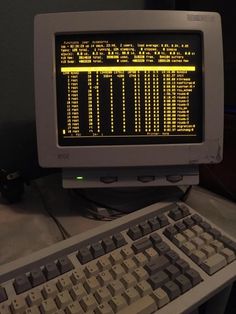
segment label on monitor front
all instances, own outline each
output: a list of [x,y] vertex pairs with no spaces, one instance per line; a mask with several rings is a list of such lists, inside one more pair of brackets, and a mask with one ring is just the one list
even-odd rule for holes
[[69,34],[57,35],[55,39],[56,66],[57,108],[58,136],[58,142],[60,146],[101,145],[159,144],[182,143],[198,143],[202,141],[203,133],[203,93],[202,70],[202,39],[200,33],[184,33],[180,32],[170,33],[154,33],[150,33]]

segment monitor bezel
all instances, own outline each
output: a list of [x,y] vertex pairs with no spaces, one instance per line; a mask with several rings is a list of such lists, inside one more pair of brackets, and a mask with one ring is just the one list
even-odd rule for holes
[[[39,164],[44,167],[78,168],[99,167],[139,167],[210,163],[221,162],[223,151],[223,58],[221,24],[219,13],[205,12],[161,11],[91,11],[89,12],[72,12],[43,14],[35,17],[35,31],[34,35],[35,43],[35,88],[36,118]],[[142,32],[150,31],[201,32],[203,40],[203,54],[204,58],[203,67],[203,97],[204,101],[203,120],[203,143],[143,145],[130,145],[84,146],[58,146],[56,101],[55,34],[83,32],[119,32],[129,31]]]

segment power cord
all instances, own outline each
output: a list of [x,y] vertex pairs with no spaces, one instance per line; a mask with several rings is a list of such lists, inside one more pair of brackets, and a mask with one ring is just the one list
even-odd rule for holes
[[192,185],[189,185],[183,194],[180,198],[180,202],[181,201],[185,202],[187,199],[192,189]]
[[43,207],[45,211],[48,215],[54,221],[60,232],[64,240],[70,237],[71,237],[71,235],[64,227],[56,217],[52,214],[45,198],[41,190],[35,182],[31,182],[31,186],[35,189],[39,196],[42,202],[43,206]]

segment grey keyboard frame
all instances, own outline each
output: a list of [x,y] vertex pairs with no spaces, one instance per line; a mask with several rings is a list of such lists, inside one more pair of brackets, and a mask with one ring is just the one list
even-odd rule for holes
[[[18,275],[29,271],[33,268],[41,266],[58,258],[66,255],[70,256],[71,260],[75,266],[79,266],[83,267],[75,256],[74,252],[81,248],[117,232],[122,232],[128,244],[132,244],[133,242],[126,233],[127,229],[132,225],[137,224],[154,216],[161,213],[167,212],[173,208],[174,203],[163,202],[149,206],[105,224],[77,235],[36,252],[30,255],[4,265],[0,266],[0,284],[3,284],[8,290],[10,297],[16,295],[11,282]],[[161,314],[174,313],[188,313],[196,309],[200,305],[206,301],[236,280],[236,260],[214,274],[210,276],[206,273],[185,254],[167,238],[163,235],[164,227],[156,231],[163,239],[174,251],[178,253],[180,257],[187,261],[192,268],[198,271],[201,276],[203,281],[193,288],[169,303],[155,313]],[[207,219],[201,215],[206,222],[220,231],[230,239],[234,241],[236,240]],[[198,213],[188,206],[191,214]],[[176,222],[168,217],[169,221],[174,224]]]

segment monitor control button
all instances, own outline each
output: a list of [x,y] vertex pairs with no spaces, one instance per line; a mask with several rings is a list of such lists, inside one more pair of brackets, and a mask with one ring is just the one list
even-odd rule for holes
[[100,181],[106,184],[114,183],[114,182],[118,181],[118,177],[116,176],[106,176],[104,177],[100,177]]
[[143,183],[147,183],[155,180],[155,176],[139,176],[138,175],[137,180]]
[[181,175],[168,175],[170,176],[166,176],[167,181],[172,182],[170,183],[175,183],[180,181],[183,180],[183,176]]

